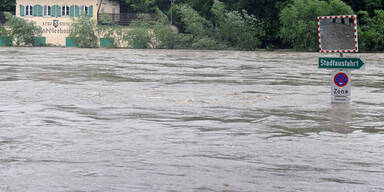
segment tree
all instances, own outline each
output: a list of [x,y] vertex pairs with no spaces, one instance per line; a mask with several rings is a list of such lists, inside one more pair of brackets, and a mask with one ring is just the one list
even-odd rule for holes
[[231,11],[227,10],[222,2],[215,0],[212,11],[216,25],[216,39],[219,41],[223,41],[231,47],[237,48],[245,50],[254,50],[261,45],[260,38],[261,36],[265,36],[265,32],[263,28],[263,23],[253,15],[249,15],[244,9],[242,12],[235,11]]
[[367,12],[359,12],[363,15],[365,15],[363,18],[367,24],[361,26],[359,30],[359,44],[360,48],[364,51],[383,51],[384,49],[384,24],[383,26],[384,20],[384,10],[376,10],[375,12],[375,16],[371,18],[369,17]]
[[156,0],[125,0],[128,5],[132,11],[137,12],[141,12],[148,13],[153,12],[155,11],[157,7],[156,4]]
[[83,15],[80,17],[75,18],[70,26],[70,32],[69,36],[75,39],[77,46],[81,48],[94,48],[98,47],[98,40],[95,31],[96,24],[94,20],[87,16]]
[[291,46],[296,49],[309,50],[314,51],[318,49],[317,30],[317,16],[340,15],[353,14],[353,10],[346,4],[340,0],[329,0],[328,2],[324,1],[314,0],[294,0],[292,4],[289,5],[282,10],[280,14],[281,29],[280,30],[280,37]]
[[229,10],[237,11],[241,13],[244,9],[248,14],[253,15],[261,22],[263,23],[263,30],[265,31],[265,35],[260,39],[262,44],[261,47],[273,48],[274,47],[282,47],[287,46],[280,40],[279,33],[280,27],[279,18],[279,14],[283,7],[284,7],[291,1],[283,0],[221,0],[226,6]]
[[5,15],[7,21],[8,31],[8,35],[16,40],[16,45],[18,46],[23,45],[28,46],[32,46],[35,42],[35,37],[40,36],[41,36],[42,32],[42,29],[33,22],[28,21],[22,18],[14,16],[7,12]]
[[368,15],[372,17],[375,15],[374,11],[378,9],[384,9],[384,1],[380,0],[358,0],[360,1],[352,0],[343,0],[349,5],[350,5],[355,12],[364,11],[366,11],[370,14]]
[[0,11],[11,11],[15,10],[16,0],[1,0],[0,5]]

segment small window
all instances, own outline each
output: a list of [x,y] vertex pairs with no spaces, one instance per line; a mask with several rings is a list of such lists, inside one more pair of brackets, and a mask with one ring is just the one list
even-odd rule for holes
[[84,15],[88,16],[89,15],[88,11],[88,7],[83,5],[81,7],[81,14]]
[[47,16],[51,16],[51,6],[45,5],[44,8],[44,14],[42,15]]
[[62,16],[69,16],[69,12],[70,12],[69,6],[64,5],[63,7],[62,5]]
[[28,16],[32,16],[33,14],[33,7],[31,5],[27,5],[25,11],[25,15]]

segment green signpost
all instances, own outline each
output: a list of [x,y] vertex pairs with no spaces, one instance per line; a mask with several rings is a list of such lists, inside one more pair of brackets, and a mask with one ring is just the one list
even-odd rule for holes
[[318,64],[318,68],[329,69],[360,69],[364,64],[364,62],[359,58],[348,58],[342,57],[338,58],[328,57],[320,57],[319,60]]

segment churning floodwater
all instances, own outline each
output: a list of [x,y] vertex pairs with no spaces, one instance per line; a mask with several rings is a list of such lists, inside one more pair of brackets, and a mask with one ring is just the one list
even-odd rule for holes
[[330,71],[317,69],[318,53],[163,50],[45,48],[0,48],[0,192],[7,192],[148,192],[297,192],[384,191],[384,67],[384,54],[359,54],[354,56],[366,59],[366,69],[352,72],[352,99],[350,104],[331,104],[330,89]]

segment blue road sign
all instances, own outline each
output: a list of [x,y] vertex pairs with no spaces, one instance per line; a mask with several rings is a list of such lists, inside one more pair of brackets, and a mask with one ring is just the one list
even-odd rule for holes
[[349,80],[348,77],[348,75],[343,72],[340,72],[336,74],[334,78],[334,82],[336,86],[337,85],[339,87],[343,87],[347,85]]

